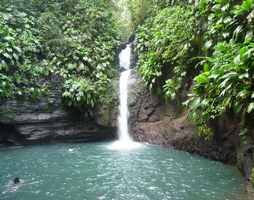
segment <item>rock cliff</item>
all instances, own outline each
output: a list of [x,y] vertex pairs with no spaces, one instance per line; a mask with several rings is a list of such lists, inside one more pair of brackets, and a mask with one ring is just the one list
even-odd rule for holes
[[114,108],[118,106],[107,107],[102,105],[92,112],[85,110],[81,112],[79,111],[68,111],[62,107],[61,98],[61,81],[56,78],[53,78],[51,87],[47,96],[35,101],[15,100],[11,101],[1,102],[0,109],[2,113],[0,117],[0,144],[22,144],[39,143],[61,141],[70,141],[74,142],[95,141],[107,139],[111,139],[115,137],[116,121],[117,110]]
[[154,95],[152,95],[136,72],[133,70],[130,80],[129,91],[130,123],[130,131],[135,139],[134,140],[173,147],[177,149],[187,151],[191,153],[195,153],[212,159],[222,161],[229,164],[237,164],[240,169],[244,172],[246,178],[249,178],[251,173],[251,167],[253,164],[253,150],[249,148],[252,145],[242,144],[239,134],[239,124],[237,119],[233,119],[229,116],[226,116],[218,121],[213,122],[211,125],[214,131],[214,137],[208,141],[199,137],[195,125],[188,120],[187,111],[185,111],[176,103],[166,103],[161,99]]

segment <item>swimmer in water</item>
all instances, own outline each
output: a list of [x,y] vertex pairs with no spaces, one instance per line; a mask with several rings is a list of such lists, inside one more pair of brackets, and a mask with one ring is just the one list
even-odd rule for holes
[[9,181],[9,182],[6,186],[6,190],[3,192],[1,193],[3,194],[16,192],[19,188],[26,186],[35,184],[39,183],[39,181],[27,182],[26,182],[22,179],[18,178],[20,177],[15,177],[14,179]]
[[17,177],[16,176],[13,180],[9,181],[9,182],[6,186],[6,190],[3,192],[1,193],[3,194],[11,192],[15,192],[23,185],[24,181],[21,179]]
[[13,182],[15,185],[20,183],[20,179],[17,177],[15,177],[13,181]]

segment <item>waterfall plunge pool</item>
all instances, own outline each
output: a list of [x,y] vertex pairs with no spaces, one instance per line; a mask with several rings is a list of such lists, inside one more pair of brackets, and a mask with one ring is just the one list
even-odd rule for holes
[[[120,65],[125,71],[121,73],[119,84],[119,97],[120,101],[118,123],[118,141],[111,143],[69,144],[63,144],[39,146],[32,146],[23,148],[5,149],[1,149],[0,154],[0,199],[3,200],[246,200],[247,198],[245,191],[244,181],[237,169],[218,162],[210,161],[200,157],[191,155],[187,153],[152,145],[142,145],[133,141],[128,131],[128,78],[130,73],[131,45],[129,44],[119,54]],[[11,187],[11,181],[16,177],[20,177],[23,183],[19,187],[15,186]]]
[[[140,148],[129,151],[118,151],[109,149],[110,143],[93,143],[89,144],[62,144],[38,146],[32,146],[21,148],[11,148],[1,149],[0,154],[0,199],[3,200],[228,200],[243,200],[247,199],[245,192],[244,183],[243,179],[236,168],[212,161],[183,152],[152,145],[144,145]],[[24,181],[23,185],[15,191],[9,190],[8,183],[15,177],[20,177]]]

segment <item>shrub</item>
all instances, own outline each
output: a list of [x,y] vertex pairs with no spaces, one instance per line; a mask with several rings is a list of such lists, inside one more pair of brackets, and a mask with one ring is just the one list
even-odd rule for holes
[[112,2],[104,0],[67,0],[33,1],[16,0],[9,2],[4,0],[0,5],[0,77],[1,81],[0,86],[0,99],[16,98],[20,96],[28,98],[32,96],[37,97],[43,93],[41,92],[46,90],[46,85],[41,83],[51,75],[57,75],[62,77],[63,81],[63,99],[67,106],[70,105],[79,107],[83,105],[94,107],[98,100],[107,96],[106,92],[110,93],[112,92],[110,79],[114,77],[116,73],[115,65],[116,49],[119,43],[118,34],[113,12]]
[[137,42],[136,49],[139,56],[138,68],[141,75],[148,87],[161,93],[163,92],[164,96],[169,99],[174,99],[177,93],[182,86],[183,80],[186,77],[188,65],[188,53],[190,48],[193,35],[194,20],[191,7],[185,6],[176,6],[164,9],[155,17],[147,20],[145,24],[140,27],[137,31]]
[[233,113],[241,119],[241,124],[242,132],[246,132],[248,116],[253,115],[254,105],[254,94],[253,90],[254,86],[253,79],[254,72],[253,69],[254,63],[253,52],[254,54],[253,31],[252,27],[253,18],[252,14],[253,5],[252,1],[247,0],[238,5],[236,1],[225,0],[227,1],[208,1],[204,0],[199,3],[199,9],[198,14],[207,19],[206,28],[203,33],[204,40],[204,44],[203,48],[205,57],[200,62],[203,68],[200,72],[194,79],[194,85],[189,100],[185,103],[189,106],[191,118],[196,122],[203,131],[202,135],[211,135],[212,133],[206,124],[211,120],[218,119],[228,112]]

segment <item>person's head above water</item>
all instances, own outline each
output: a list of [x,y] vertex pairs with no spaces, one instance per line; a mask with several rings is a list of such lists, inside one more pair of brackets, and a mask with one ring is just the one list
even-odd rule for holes
[[13,184],[17,184],[20,183],[20,179],[17,177],[15,177],[13,181],[15,183]]

